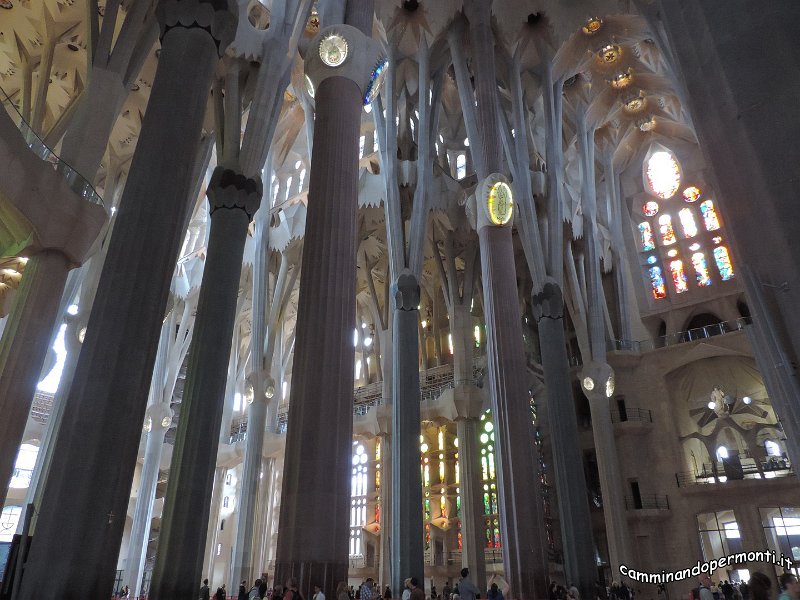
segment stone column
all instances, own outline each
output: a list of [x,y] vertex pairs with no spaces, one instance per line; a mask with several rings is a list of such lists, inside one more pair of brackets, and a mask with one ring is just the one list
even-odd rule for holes
[[[354,78],[361,75],[352,69],[361,58],[352,54],[338,67],[327,68],[318,61],[319,70],[309,75],[318,84],[315,96],[316,111],[305,240],[303,252],[294,359],[277,546],[275,580],[280,583],[294,576],[303,595],[311,598],[314,583],[321,586],[325,594],[333,595],[338,581],[347,581],[350,501],[354,355],[352,341],[356,312],[355,298],[359,135],[364,92]],[[371,33],[374,4],[373,0],[351,0],[346,3],[345,22],[351,26],[340,30],[354,44],[363,45]],[[328,4],[343,9],[344,1]]]
[[166,433],[171,425],[173,413],[168,401],[150,406],[145,422],[145,429],[150,428],[147,434],[143,465],[130,535],[125,577],[133,598],[138,598],[145,564],[151,523],[153,506],[160,468],[161,457]]
[[486,590],[485,541],[485,519],[478,439],[480,418],[470,416],[456,420],[457,429],[460,476],[461,504],[462,566],[470,569],[471,577],[481,591]]
[[393,402],[392,457],[394,461],[392,472],[392,515],[391,524],[392,590],[396,593],[403,590],[404,578],[416,577],[420,582],[424,582],[424,555],[422,541],[423,528],[419,441],[420,429],[420,415],[418,343],[418,309],[420,298],[420,289],[416,278],[409,269],[403,269],[392,287],[393,315]]
[[[380,520],[380,552],[378,577],[380,589],[384,589],[388,584],[391,588],[392,559],[391,546],[391,528],[392,480],[393,462],[390,433],[382,433],[379,438],[381,445],[381,479],[380,502],[381,509]],[[393,588],[393,593],[398,594]]]
[[554,466],[565,573],[567,580],[576,584],[582,597],[591,598],[594,594],[594,585],[597,575],[591,517],[581,448],[577,442],[579,438],[574,400],[571,387],[563,319],[564,303],[560,287],[552,280],[545,284],[541,293],[533,296],[532,304],[538,325],[542,362],[547,390],[547,416]]
[[218,446],[210,441],[217,439],[221,425],[227,375],[227,363],[218,359],[230,354],[238,297],[243,253],[249,224],[261,201],[262,187],[260,180],[253,180],[224,167],[217,167],[208,189],[211,219],[209,244],[198,305],[192,344],[188,360],[188,369],[162,521],[158,552],[149,596],[157,600],[187,597],[196,592],[203,562],[202,552],[204,536],[203,526],[208,520]]
[[209,577],[214,570],[214,565],[216,553],[216,545],[217,533],[219,530],[219,514],[223,496],[225,481],[225,477],[228,470],[225,466],[215,468],[212,496],[212,499],[208,522],[206,530],[206,535],[204,559],[202,573],[203,578]]
[[[517,289],[511,226],[496,226],[483,223],[479,227],[484,304],[487,333],[488,379],[496,435],[498,492],[500,505],[500,522],[505,572],[510,584],[512,597],[529,600],[544,596],[546,592],[547,562],[541,490],[538,475],[538,462],[535,458],[534,438],[519,310],[516,301],[510,307],[509,298],[517,299]],[[489,20],[490,5],[473,0],[464,3],[469,22],[476,90],[478,124],[480,139],[471,141],[472,150],[482,157],[483,170],[478,173],[480,181],[501,170],[501,148],[497,117],[498,103],[492,32]],[[485,199],[480,197],[478,209],[483,215]]]
[[163,0],[159,6],[162,37],[160,60],[136,152],[134,156],[80,358],[58,439],[19,598],[26,600],[40,598],[42,581],[58,590],[63,600],[106,597],[113,587],[114,569],[122,536],[140,436],[111,435],[119,431],[138,431],[143,421],[161,324],[183,229],[193,166],[197,152],[213,69],[233,30],[234,19],[222,3]]
[[609,560],[612,574],[619,573],[619,564],[628,564],[631,559],[626,509],[624,502],[625,489],[621,475],[609,402],[614,390],[614,375],[610,365],[592,361],[584,365],[580,375],[584,392],[589,401],[603,504],[603,508],[609,551]]

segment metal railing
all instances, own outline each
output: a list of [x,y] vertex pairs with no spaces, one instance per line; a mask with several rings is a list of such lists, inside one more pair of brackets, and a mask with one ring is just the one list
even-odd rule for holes
[[704,463],[700,472],[677,472],[675,476],[678,487],[687,487],[695,485],[723,484],[730,481],[751,480],[762,480],[776,478],[791,477],[795,475],[789,460],[773,458],[761,461],[757,465],[753,459],[749,464],[741,464],[741,477],[738,477],[738,469],[736,469],[737,477],[732,477],[726,472],[721,462],[716,465]]
[[631,407],[627,407],[624,409],[611,410],[611,417],[612,423],[633,422],[652,423],[652,412],[648,409],[644,409]]
[[5,92],[0,87],[0,102],[22,134],[27,145],[40,159],[53,165],[54,169],[63,177],[70,189],[80,197],[91,203],[104,206],[102,199],[97,193],[89,181],[55,154],[38,135],[25,120],[15,104]]
[[646,352],[663,347],[680,344],[743,330],[747,326],[752,324],[752,317],[742,317],[737,319],[675,333],[658,337],[654,339],[637,341],[633,340],[609,340],[607,344],[608,351],[624,351],[638,353]]
[[664,495],[654,495],[642,495],[637,498],[629,496],[625,496],[625,508],[628,510],[670,510],[668,496]]

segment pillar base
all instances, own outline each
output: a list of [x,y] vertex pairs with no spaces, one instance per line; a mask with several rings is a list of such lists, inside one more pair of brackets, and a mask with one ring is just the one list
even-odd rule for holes
[[333,598],[339,582],[348,582],[349,562],[321,561],[310,561],[276,562],[275,573],[275,585],[284,585],[289,578],[295,578],[299,590],[310,590],[317,584],[328,597]]

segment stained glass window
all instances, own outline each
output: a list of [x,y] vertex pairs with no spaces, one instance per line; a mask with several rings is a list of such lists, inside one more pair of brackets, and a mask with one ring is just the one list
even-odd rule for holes
[[698,232],[697,224],[692,209],[688,208],[684,208],[679,211],[679,217],[683,230],[685,238],[690,238],[696,236]]
[[684,271],[683,262],[680,260],[675,260],[670,262],[670,270],[676,292],[680,294],[688,291],[688,282]]
[[658,222],[663,245],[670,245],[675,243],[676,239],[670,216],[665,214],[658,218]]
[[691,258],[695,273],[697,282],[700,287],[705,287],[710,286],[712,282],[705,257],[703,253],[698,252],[693,254]]
[[719,246],[713,249],[714,258],[722,280],[725,281],[732,279],[735,275],[727,248],[724,246]]
[[684,201],[688,203],[692,203],[696,201],[700,198],[701,191],[697,186],[691,186],[686,188],[683,192],[683,197]]
[[643,248],[643,250],[648,251],[655,249],[655,244],[653,236],[651,227],[649,222],[641,222],[638,227],[641,237],[641,241]]
[[706,200],[700,204],[700,209],[703,219],[705,227],[707,231],[714,231],[720,229],[720,225],[714,205],[712,200]]
[[368,469],[367,464],[369,459],[364,446],[356,441],[354,445],[354,453],[352,457],[350,536],[350,556],[362,556],[362,527],[366,524],[367,504],[367,475]]
[[645,180],[651,193],[660,198],[665,199],[671,198],[679,189],[681,178],[681,169],[679,164],[673,154],[664,148],[651,153],[645,164]]
[[642,210],[644,215],[650,217],[655,216],[659,210],[659,206],[657,202],[653,201],[648,201],[643,205]]
[[666,288],[661,269],[660,267],[654,266],[649,269],[649,273],[651,282],[652,292],[655,299],[661,299],[666,297]]
[[658,261],[657,260],[656,256],[652,255],[650,256],[648,256],[647,261],[648,264],[654,264]]
[[499,526],[497,517],[498,511],[495,464],[495,439],[490,411],[486,411],[481,417],[480,449],[482,473],[484,513],[485,517],[485,542],[487,548],[500,548]]

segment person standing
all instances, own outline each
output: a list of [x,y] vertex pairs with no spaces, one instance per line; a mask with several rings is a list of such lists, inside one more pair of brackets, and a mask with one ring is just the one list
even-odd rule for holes
[[384,600],[391,600],[392,596],[391,588],[387,585],[385,588],[383,596]]
[[768,576],[760,572],[757,571],[752,573],[749,581],[750,589],[750,593],[752,600],[771,600],[771,581]]
[[373,593],[372,586],[373,579],[370,576],[362,585],[360,591],[360,600],[372,600]]
[[302,597],[297,588],[297,583],[296,579],[292,577],[287,580],[285,586],[285,592],[284,590],[283,600],[303,600]]
[[222,586],[218,588],[214,596],[215,600],[226,600],[227,596],[225,588],[225,584],[222,585]]
[[325,596],[320,586],[315,584],[313,588],[314,589],[313,600],[325,600]]
[[501,590],[499,589],[498,584],[493,582],[488,592],[487,596],[489,600],[504,600],[503,594]]
[[336,593],[336,600],[351,600],[348,588],[345,582],[339,582],[337,586]]
[[406,578],[404,581],[404,587],[401,600],[410,600],[411,592],[411,578]]
[[210,591],[208,583],[208,579],[203,579],[203,585],[200,589],[200,594],[199,596],[200,600],[210,600]]
[[447,580],[442,590],[442,600],[450,600],[450,596],[452,592],[451,581]]
[[411,586],[410,600],[426,600],[425,596],[425,592],[419,586],[418,580],[414,577],[412,577],[410,582]]
[[777,600],[800,600],[800,584],[794,574],[790,573],[784,573],[779,576],[779,581],[782,591]]
[[480,591],[471,580],[469,577],[469,569],[464,567],[461,571],[461,577],[458,584],[459,593],[461,600],[475,600],[480,596]]

